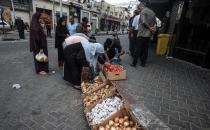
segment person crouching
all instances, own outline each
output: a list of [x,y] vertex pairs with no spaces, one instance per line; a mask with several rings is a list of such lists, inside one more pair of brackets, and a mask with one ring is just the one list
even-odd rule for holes
[[89,42],[80,42],[78,43],[70,44],[66,46],[65,45],[64,52],[65,61],[64,66],[64,75],[63,79],[71,83],[76,89],[80,89],[82,68],[84,67],[88,67],[93,66],[94,70],[96,67],[97,62],[98,58],[98,55],[104,53],[104,49],[102,45],[103,44],[97,43],[92,44]]

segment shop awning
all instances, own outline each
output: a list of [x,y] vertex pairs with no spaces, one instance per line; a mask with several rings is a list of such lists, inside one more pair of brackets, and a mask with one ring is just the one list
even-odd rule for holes
[[112,17],[108,17],[107,20],[118,22],[124,21],[123,20],[118,18]]

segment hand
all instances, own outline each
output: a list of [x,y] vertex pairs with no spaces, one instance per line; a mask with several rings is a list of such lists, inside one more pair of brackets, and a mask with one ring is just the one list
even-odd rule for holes
[[125,53],[124,49],[120,54],[120,55],[124,55]]
[[109,65],[110,63],[111,65],[110,60],[109,60],[104,63]]
[[150,31],[153,33],[157,32],[156,31],[156,27],[150,27]]
[[90,67],[94,66],[90,63],[89,66]]
[[130,36],[131,36],[132,39],[134,36],[132,32]]

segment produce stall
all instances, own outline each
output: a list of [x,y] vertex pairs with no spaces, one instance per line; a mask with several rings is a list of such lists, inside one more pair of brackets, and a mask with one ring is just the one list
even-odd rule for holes
[[[87,80],[82,82],[81,86],[82,90],[82,98],[84,105],[84,113],[91,129],[92,130],[144,130],[144,129],[138,122],[135,117],[130,110],[130,107],[128,102],[124,99],[122,97],[119,93],[115,84],[114,84],[108,79],[104,79],[103,81],[102,77],[99,76],[94,79],[94,81],[88,82]],[[119,72],[124,71],[125,70],[120,67],[113,71],[118,71],[119,68]],[[113,69],[113,68],[103,68],[105,69],[110,69],[104,71],[109,71]],[[114,68],[116,67],[115,65]]]
[[122,67],[124,66],[113,64],[105,63],[103,69],[104,75],[105,75],[107,79],[114,81],[115,80],[122,80],[126,79],[126,70]]

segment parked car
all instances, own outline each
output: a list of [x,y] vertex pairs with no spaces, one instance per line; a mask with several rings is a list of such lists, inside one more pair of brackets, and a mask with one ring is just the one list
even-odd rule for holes
[[10,25],[5,21],[2,22],[1,18],[0,21],[0,31],[3,31],[3,24],[4,26],[5,31],[10,31],[11,29]]

